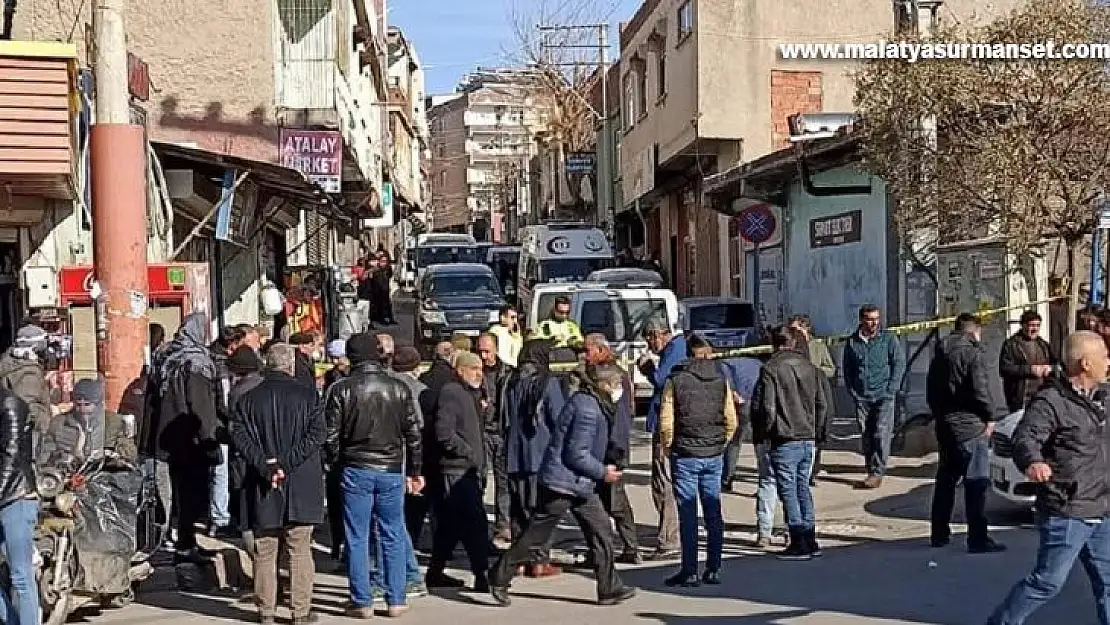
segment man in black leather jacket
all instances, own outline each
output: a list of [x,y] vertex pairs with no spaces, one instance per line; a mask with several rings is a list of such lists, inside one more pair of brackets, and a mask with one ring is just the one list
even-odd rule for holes
[[510,505],[507,463],[504,446],[505,425],[502,413],[502,400],[505,385],[513,369],[499,359],[497,337],[486,332],[477,339],[477,351],[483,362],[483,415],[487,469],[483,471],[483,489],[488,490],[488,476],[492,471],[494,496],[494,543],[506,548],[511,544]]
[[7,390],[0,388],[0,533],[0,547],[6,557],[15,605],[10,605],[11,599],[5,598],[9,608],[7,621],[9,625],[39,625],[39,600],[34,568],[34,531],[38,516],[39,504],[36,491],[33,465],[32,436],[34,425],[27,403]]
[[377,526],[381,544],[377,545],[379,553],[384,553],[384,592],[390,616],[398,616],[406,610],[406,563],[414,556],[405,525],[403,505],[405,492],[419,492],[425,486],[421,472],[422,452],[422,434],[409,387],[379,365],[379,341],[369,334],[357,334],[347,340],[347,355],[352,364],[350,375],[334,384],[327,394],[326,413],[328,432],[326,447],[329,461],[342,469],[341,484],[349,562],[350,605],[348,615],[355,618],[369,618],[373,613],[370,556],[371,526]]
[[979,318],[969,313],[958,315],[953,333],[938,343],[927,376],[927,400],[935,420],[939,454],[931,517],[931,545],[938,548],[948,545],[951,537],[950,523],[957,485],[963,481],[966,514],[968,524],[967,547],[971,553],[989,553],[1004,550],[1003,546],[989,537],[986,513],[986,497],[990,486],[989,463],[989,444],[995,422],[1000,415],[992,397],[985,353],[980,343],[982,325]]

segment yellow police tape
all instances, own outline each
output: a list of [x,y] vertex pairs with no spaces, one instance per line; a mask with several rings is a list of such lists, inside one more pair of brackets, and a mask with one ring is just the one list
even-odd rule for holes
[[[889,327],[885,329],[899,336],[925,332],[954,323],[957,316],[947,316]],[[1013,310],[1026,309],[1060,299],[1065,299],[1066,296],[1043,299],[1018,305],[989,309],[982,305],[976,313],[985,323],[993,317]],[[769,353],[773,350],[769,344],[748,347],[718,350],[714,354],[713,358],[729,358],[751,356]],[[816,339],[828,345],[833,345],[846,341],[853,333],[823,337]],[[551,363],[550,369],[556,371],[568,371],[577,368],[580,364],[569,362]],[[636,363],[636,359],[626,356],[622,356],[617,359],[617,365],[627,370]],[[431,362],[421,362],[422,371],[430,366]]]

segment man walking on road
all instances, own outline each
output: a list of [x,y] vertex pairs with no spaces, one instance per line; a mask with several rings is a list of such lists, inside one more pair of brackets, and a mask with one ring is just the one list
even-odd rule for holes
[[809,361],[808,355],[803,353],[805,346],[804,336],[794,328],[780,325],[771,332],[772,344],[775,351],[764,367],[753,395],[752,411],[753,443],[768,443],[770,458],[790,537],[790,545],[778,557],[789,560],[806,560],[821,554],[816,538],[814,503],[809,483],[815,442],[825,438],[830,392],[827,380],[822,372]]
[[385,598],[390,616],[399,616],[408,610],[406,599],[406,575],[410,561],[415,561],[415,554],[407,535],[403,506],[405,493],[419,493],[425,484],[421,476],[422,436],[416,404],[407,385],[381,366],[378,340],[370,334],[357,334],[348,339],[347,350],[353,369],[349,376],[337,382],[328,392],[326,409],[328,458],[331,464],[340,469],[345,533],[348,547],[350,598],[347,616],[363,619],[372,617],[370,543],[375,531],[380,542],[375,551],[381,554]]
[[529,526],[497,563],[491,574],[489,589],[496,602],[504,607],[510,604],[508,589],[517,566],[530,561],[534,547],[547,543],[566,512],[570,511],[578,521],[590,547],[595,568],[599,605],[615,605],[635,596],[635,589],[624,585],[616,572],[609,519],[597,493],[599,486],[619,481],[623,475],[615,465],[603,463],[609,443],[610,422],[616,411],[615,401],[620,399],[623,372],[618,367],[603,365],[592,369],[587,376],[586,385],[572,396],[561,413],[544,457],[540,478],[539,506]]
[[480,357],[468,352],[460,352],[455,355],[456,380],[445,385],[440,393],[433,425],[436,446],[433,455],[438,466],[439,483],[433,485],[436,524],[432,555],[425,580],[428,587],[461,588],[465,582],[445,575],[445,568],[452,558],[456,545],[461,541],[467,552],[475,579],[474,590],[480,592],[488,590],[487,576],[489,540],[487,519],[483,502],[480,473],[486,467],[481,406],[483,367]]
[[484,491],[488,485],[487,480],[491,472],[493,477],[494,511],[494,542],[505,546],[511,543],[510,506],[509,490],[504,443],[505,427],[502,414],[504,389],[512,370],[498,355],[498,339],[492,334],[486,333],[477,338],[477,351],[483,362],[483,417],[487,470],[483,471]]
[[641,372],[653,385],[653,394],[648,410],[646,430],[653,435],[652,444],[651,488],[653,502],[659,516],[656,552],[650,557],[657,560],[670,560],[679,554],[679,538],[677,512],[673,490],[670,462],[661,445],[658,429],[660,408],[666,381],[674,367],[686,358],[687,348],[685,339],[682,335],[675,336],[666,321],[652,318],[645,325],[644,333],[650,350],[658,356],[658,362],[646,355],[637,362]]
[[231,434],[235,447],[245,460],[247,468],[244,484],[247,494],[248,524],[254,533],[254,578],[261,623],[270,625],[274,623],[277,602],[279,550],[284,549],[289,561],[291,586],[292,624],[301,625],[317,622],[319,617],[311,612],[315,568],[312,550],[312,537],[315,526],[323,521],[324,507],[322,488],[324,479],[321,452],[326,435],[325,419],[316,392],[295,380],[295,348],[285,344],[272,346],[266,357],[269,370],[264,380],[234,403],[231,427]]
[[951,536],[950,523],[957,486],[962,479],[965,499],[965,513],[969,527],[967,545],[970,553],[986,553],[1004,551],[1004,546],[989,537],[986,513],[986,499],[990,484],[989,465],[989,443],[997,415],[990,389],[984,351],[980,343],[982,328],[980,319],[968,313],[958,315],[954,332],[938,344],[927,374],[927,401],[934,416],[939,449],[939,457],[932,506],[931,545],[938,548],[948,545]]
[[1056,358],[1048,342],[1039,336],[1043,318],[1035,311],[1027,310],[1020,316],[1020,330],[1003,343],[999,358],[999,372],[1002,379],[1004,394],[1009,412],[1021,411],[1047,378],[1052,374],[1056,362]]
[[1095,392],[1106,380],[1109,365],[1107,349],[1101,337],[1093,332],[1079,331],[1065,340],[1063,363],[1066,377],[1054,378],[1035,394],[1014,434],[1013,460],[1029,479],[1039,485],[1036,507],[1038,514],[1037,525],[1040,541],[1034,571],[1017,584],[988,620],[988,625],[1022,625],[1040,607],[1060,592],[1077,558],[1081,561],[1095,591],[1097,618],[1100,625],[1110,625],[1110,488],[1107,484],[1110,467],[1106,437],[1106,408],[1094,399]]
[[906,368],[906,358],[900,342],[892,332],[880,329],[881,313],[877,306],[865,305],[859,309],[859,325],[857,330],[848,340],[843,353],[843,370],[846,386],[856,405],[856,413],[862,436],[862,448],[867,476],[857,487],[865,489],[880,488],[888,464],[894,427],[896,397],[900,389]]
[[698,504],[700,500],[707,533],[707,563],[701,581],[707,584],[719,584],[724,538],[724,521],[721,509],[721,478],[726,448],[738,426],[736,407],[731,386],[721,375],[712,359],[713,347],[695,334],[687,340],[689,360],[676,366],[666,381],[660,411],[659,434],[661,448],[670,456],[675,497],[678,509],[682,554],[680,571],[664,581],[665,585],[691,587],[699,586],[697,561],[698,547]]

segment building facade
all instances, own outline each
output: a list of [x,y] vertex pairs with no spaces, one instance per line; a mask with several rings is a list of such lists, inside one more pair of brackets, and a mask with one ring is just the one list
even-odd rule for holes
[[[789,144],[788,118],[795,113],[852,112],[855,87],[851,72],[856,65],[848,61],[783,59],[779,53],[780,43],[860,43],[882,39],[911,20],[907,13],[913,5],[937,19],[953,19],[966,23],[1013,8],[1015,0],[904,3],[885,0],[832,0],[815,5],[804,0],[754,0],[740,4],[731,0],[646,0],[621,32],[621,178],[625,209],[642,216],[649,236],[647,253],[659,257],[672,274],[679,295],[750,294],[750,285],[745,285],[745,250],[736,225],[710,210],[702,198],[702,178],[757,158]],[[779,280],[774,274],[759,279]]]
[[433,97],[428,113],[431,136],[431,155],[432,227],[437,230],[471,231],[482,240],[509,241],[515,220],[532,212],[526,201],[529,194],[521,191],[530,177],[531,158],[536,154],[536,138],[544,126],[544,108],[537,92],[535,74],[527,70],[480,70],[464,78],[455,94]]
[[[154,3],[130,2],[126,15],[133,121],[145,126],[149,140],[148,251],[149,261],[198,262],[210,265],[214,321],[218,323],[267,323],[258,298],[265,283],[285,284],[291,267],[353,264],[361,241],[367,242],[366,220],[381,217],[388,134],[385,5],[384,0],[336,0],[324,3],[307,0],[245,0],[240,2],[168,0]],[[31,230],[27,265],[42,272],[92,264],[91,231],[77,201],[57,205],[49,220]],[[15,16],[14,38],[33,40],[74,40],[79,64],[86,66],[91,3],[73,5],[71,14],[49,2],[20,3]],[[87,124],[95,121],[91,71],[80,74]]]

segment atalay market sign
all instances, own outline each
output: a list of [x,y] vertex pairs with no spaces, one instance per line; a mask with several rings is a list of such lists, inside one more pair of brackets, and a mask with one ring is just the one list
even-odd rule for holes
[[341,189],[341,175],[343,142],[341,133],[334,131],[290,130],[284,129],[280,132],[281,155],[281,165],[304,173],[311,182],[318,184],[326,193],[339,193]]

